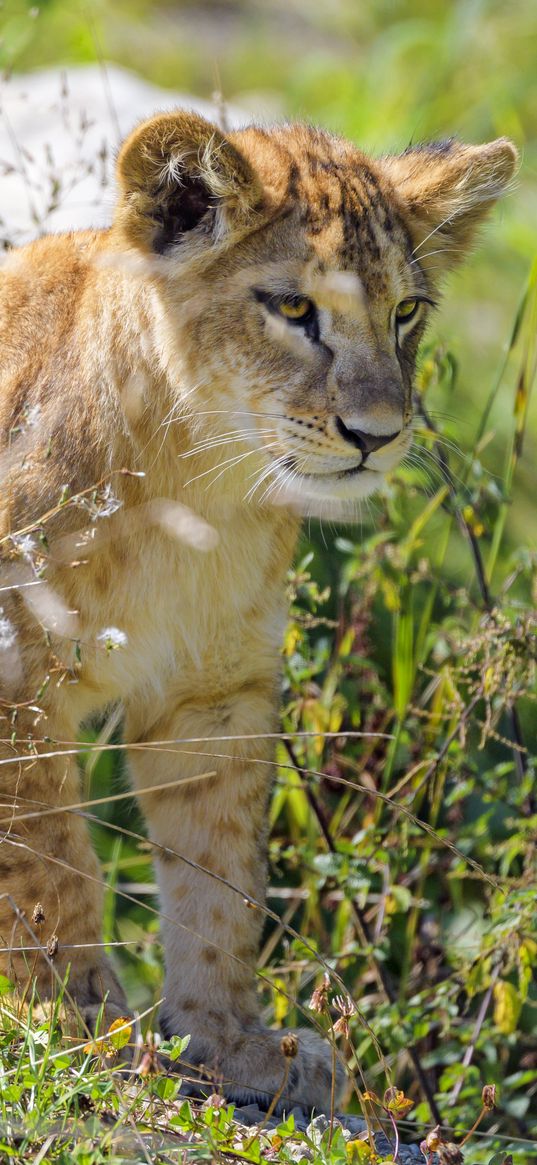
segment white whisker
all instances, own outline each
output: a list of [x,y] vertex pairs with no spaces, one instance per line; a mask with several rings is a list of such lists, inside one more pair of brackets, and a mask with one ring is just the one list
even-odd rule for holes
[[[253,500],[256,490],[262,485],[264,481],[274,473],[277,473],[280,466],[284,464],[289,454],[285,453],[274,459],[266,466],[262,469],[257,478],[244,497],[244,502],[249,502]],[[262,503],[263,498],[258,499],[258,505]]]
[[437,248],[422,255],[416,257],[410,260],[410,265],[418,265],[433,256],[439,254],[455,254],[459,252],[459,249],[454,247],[447,246],[445,247]]
[[445,219],[435,226],[415,248],[412,252],[412,257],[417,255],[419,251],[431,237],[432,237],[453,219],[454,215],[452,211]]
[[[243,442],[254,435],[251,430],[242,430],[233,434],[225,435],[221,437],[215,436],[208,438],[205,441],[201,440],[191,449],[178,455],[182,459],[190,458],[206,451],[212,451],[217,449],[222,446]],[[274,436],[274,429],[262,429],[255,432],[255,436]]]

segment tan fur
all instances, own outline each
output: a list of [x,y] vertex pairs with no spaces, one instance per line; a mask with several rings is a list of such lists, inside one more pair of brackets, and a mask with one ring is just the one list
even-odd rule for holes
[[[300,512],[351,517],[409,447],[412,371],[427,310],[395,340],[394,310],[399,301],[433,292],[437,271],[460,259],[474,228],[512,176],[516,151],[504,140],[480,148],[443,143],[379,161],[369,160],[351,144],[305,126],[251,127],[227,137],[195,115],[178,112],[145,122],[124,144],[118,163],[119,199],[112,229],[46,238],[8,256],[1,275],[0,526],[2,561],[0,651],[2,827],[0,925],[4,969],[24,984],[30,973],[42,993],[54,991],[54,973],[44,956],[16,951],[56,934],[60,944],[52,965],[61,977],[71,963],[69,990],[88,1021],[106,997],[109,1015],[125,1012],[124,996],[101,950],[102,877],[79,813],[59,811],[82,800],[74,754],[81,721],[122,701],[131,775],[148,823],[160,885],[167,970],[162,1020],[164,1032],[193,1033],[189,1057],[223,1077],[228,1095],[270,1097],[283,1077],[277,1035],[261,1025],[252,974],[264,915],[244,900],[264,901],[266,818],[272,748],[264,735],[276,730],[279,644],[285,616],[284,579],[294,551]],[[300,1051],[288,1079],[287,1100],[321,1108],[329,1102],[330,1062],[318,1037],[300,1033]],[[283,318],[272,298],[305,295],[318,305],[310,333]],[[350,430],[391,439],[365,459]],[[31,924],[35,902],[43,903],[46,922]]]

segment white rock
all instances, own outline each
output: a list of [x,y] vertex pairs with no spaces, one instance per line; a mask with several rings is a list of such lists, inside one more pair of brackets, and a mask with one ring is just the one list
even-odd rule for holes
[[[45,232],[107,225],[110,221],[115,198],[113,174],[115,153],[122,138],[142,119],[154,113],[180,107],[193,109],[220,123],[222,113],[208,102],[183,94],[161,89],[114,65],[92,66],[45,70],[26,75],[15,75],[0,82],[0,241],[20,243]],[[238,126],[248,120],[247,113],[226,106],[225,114],[228,127]]]

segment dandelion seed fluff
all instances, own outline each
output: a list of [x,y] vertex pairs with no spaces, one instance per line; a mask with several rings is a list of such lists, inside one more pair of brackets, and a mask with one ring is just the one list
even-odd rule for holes
[[125,647],[128,642],[128,637],[123,631],[116,627],[111,626],[103,629],[97,635],[97,641],[108,648],[118,648]]
[[15,645],[17,634],[15,628],[9,619],[4,614],[4,609],[0,606],[0,651],[6,651],[10,649]]
[[31,562],[37,550],[37,545],[34,539],[31,535],[15,535],[17,534],[11,536],[11,540],[19,554],[26,560]]

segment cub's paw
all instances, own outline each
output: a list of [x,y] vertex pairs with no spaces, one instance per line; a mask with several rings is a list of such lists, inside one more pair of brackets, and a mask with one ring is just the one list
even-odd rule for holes
[[[209,1048],[202,1039],[193,1039],[181,1065],[185,1081],[185,1091],[191,1095],[207,1095],[220,1087],[227,1099],[239,1106],[255,1104],[266,1111],[276,1095],[278,1099],[274,1110],[278,1115],[299,1106],[306,1112],[329,1112],[334,1065],[330,1045],[308,1029],[285,1032],[276,1032],[261,1028],[242,1032],[218,1048]],[[335,1069],[335,1101],[339,1100],[344,1087],[345,1072],[337,1059]]]

